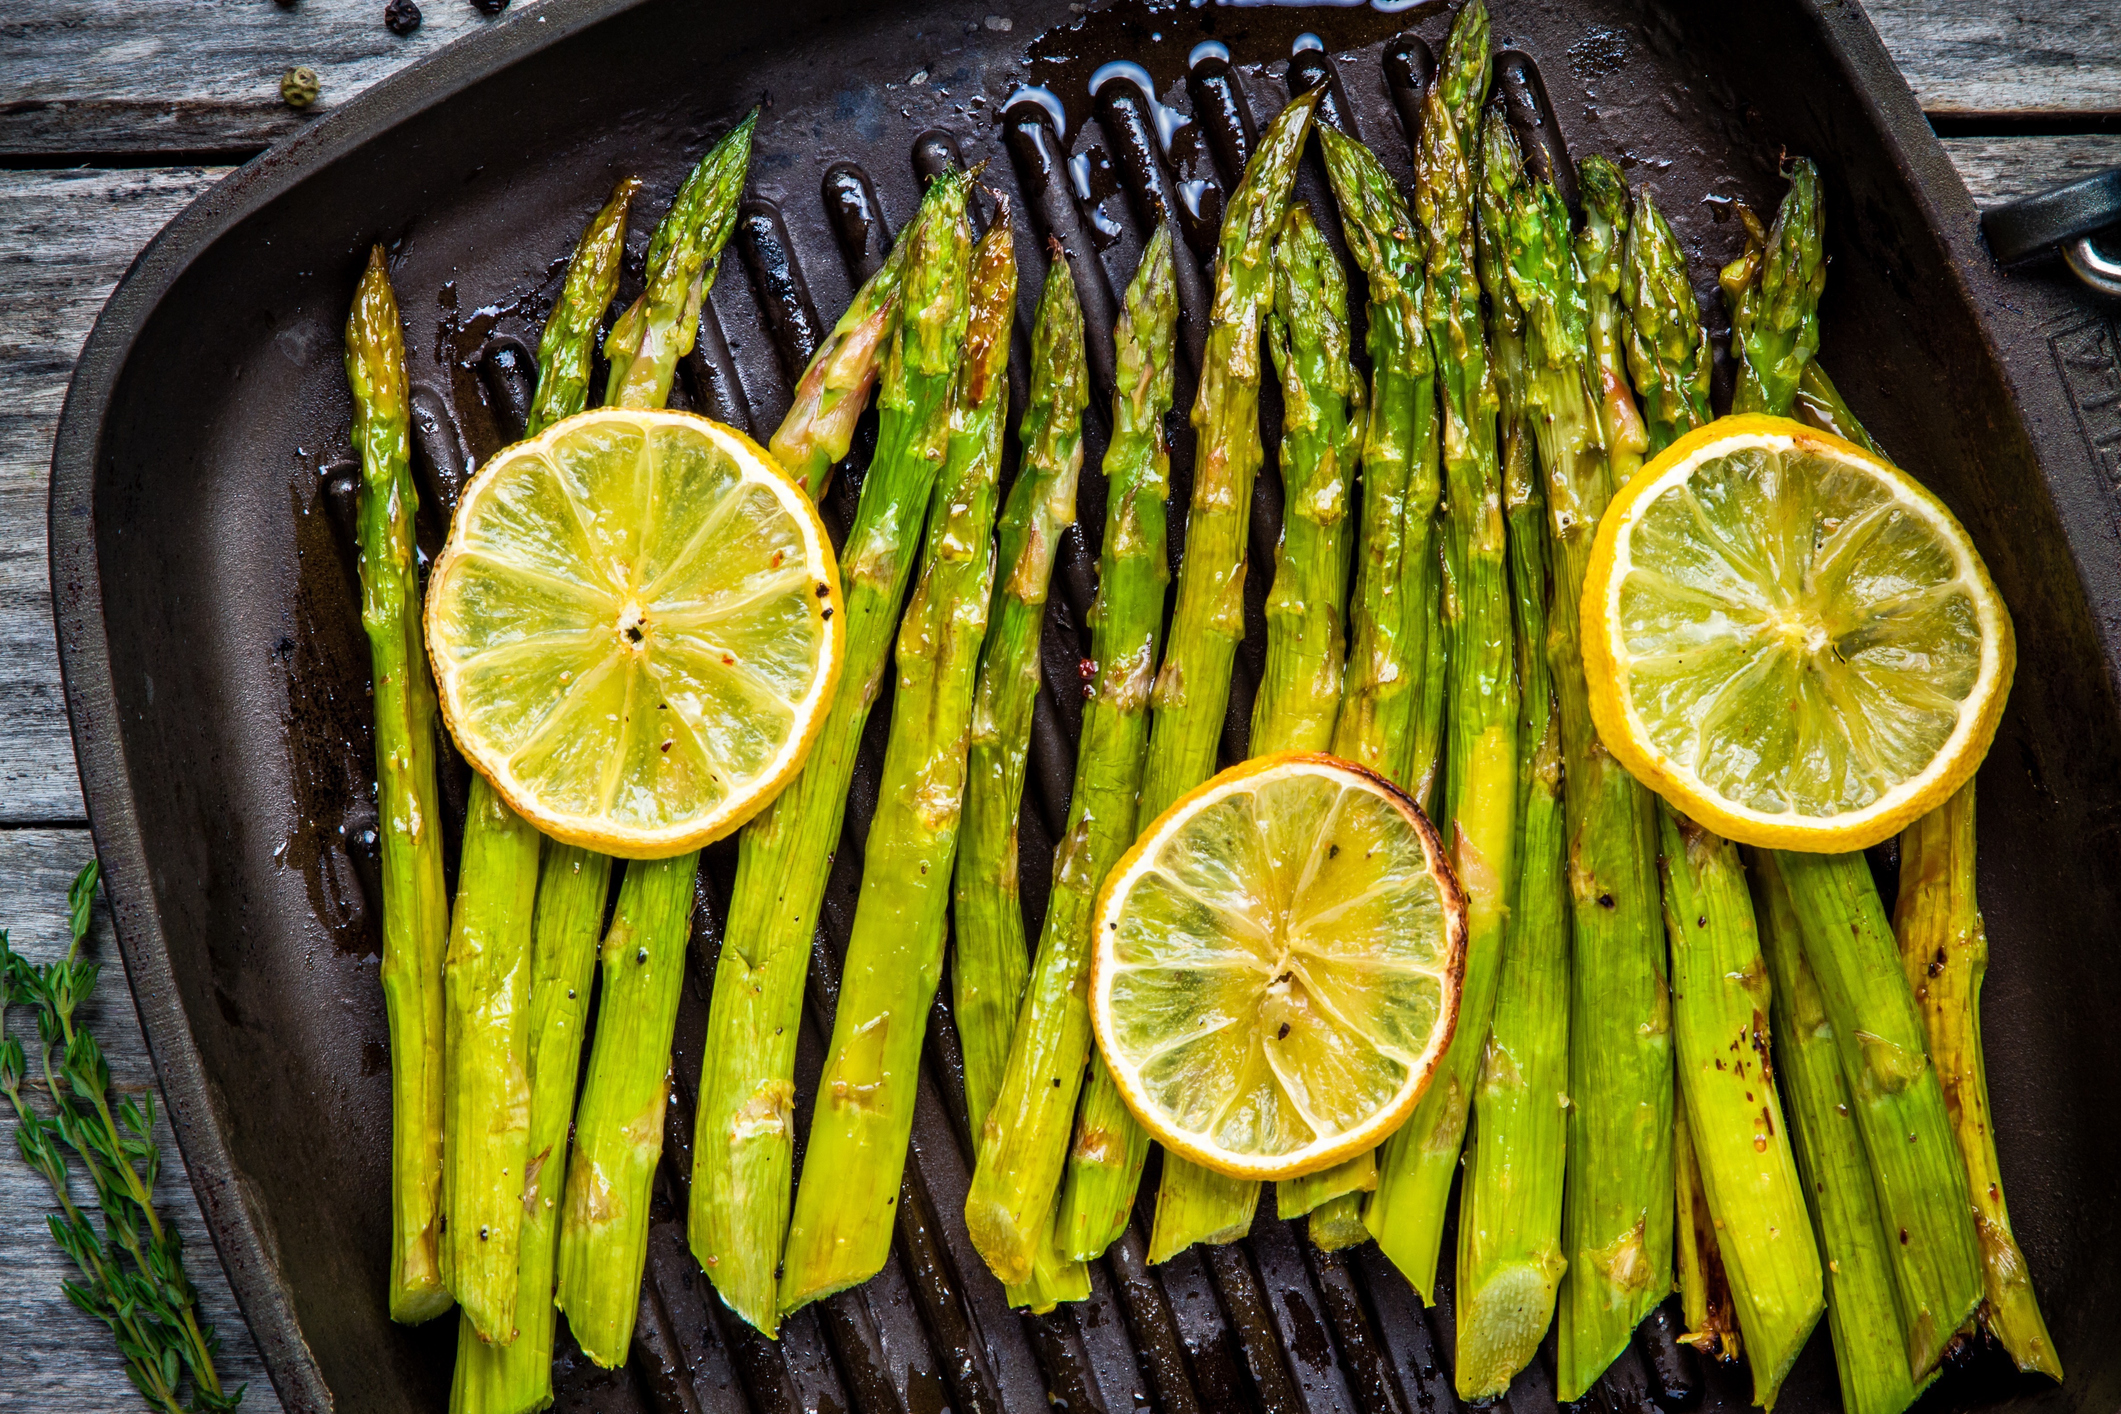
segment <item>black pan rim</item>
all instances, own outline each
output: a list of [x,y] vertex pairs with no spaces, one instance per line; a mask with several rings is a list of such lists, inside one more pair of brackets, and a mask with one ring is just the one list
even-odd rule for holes
[[[51,588],[63,686],[86,806],[129,982],[178,1143],[220,1259],[282,1403],[301,1414],[331,1410],[334,1400],[303,1335],[269,1235],[232,1165],[225,1128],[178,992],[121,740],[94,527],[93,483],[116,388],[138,335],[193,260],[251,215],[407,119],[646,0],[543,0],[375,84],[298,135],[238,168],[179,214],[143,248],[109,297],[82,348],[63,404],[53,445],[48,520]],[[1944,247],[1959,297],[1974,310],[1992,356],[2009,378],[2018,419],[2016,434],[2032,447],[2070,536],[2082,583],[2093,610],[2119,608],[2086,561],[2114,543],[2112,499],[2091,459],[2057,456],[2055,436],[2034,437],[2032,427],[2070,425],[2075,413],[2054,381],[2030,379],[2025,344],[2040,342],[2025,315],[2012,305],[1983,243],[1973,202],[1868,17],[1853,0],[1796,0],[1849,79],[1927,213],[1930,235]],[[2109,680],[2121,681],[2116,636],[2107,637]]]

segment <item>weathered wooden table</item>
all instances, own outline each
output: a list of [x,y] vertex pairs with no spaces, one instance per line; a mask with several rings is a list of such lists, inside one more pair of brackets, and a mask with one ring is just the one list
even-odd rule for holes
[[[490,21],[467,0],[426,0],[423,27],[401,39],[382,24],[382,0],[301,0],[286,7],[263,0],[17,0],[0,24],[0,484],[0,919],[16,947],[41,960],[65,945],[65,885],[93,851],[63,703],[53,632],[45,543],[47,484],[53,430],[74,360],[103,300],[136,253],[173,215],[233,167],[402,66]],[[1987,204],[2121,162],[2121,0],[1871,0],[1867,9],[1978,203]],[[0,1147],[0,1406],[58,1414],[138,1408],[106,1331],[66,1303],[59,1283],[73,1273],[43,1226],[49,1195],[6,1144]],[[159,1197],[187,1237],[205,1309],[222,1333],[226,1379],[252,1382],[246,1409],[278,1408],[204,1232],[180,1163],[166,1170]],[[119,1086],[145,1089],[154,1078],[105,919],[99,919],[94,945],[112,969],[87,1022],[104,1041]],[[324,81],[322,102],[300,115],[278,101],[277,76],[294,63],[315,67]]]

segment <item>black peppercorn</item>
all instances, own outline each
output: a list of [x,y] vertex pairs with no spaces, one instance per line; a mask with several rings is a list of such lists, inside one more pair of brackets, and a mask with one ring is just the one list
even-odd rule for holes
[[508,8],[509,0],[473,0],[474,6],[482,13],[489,15],[496,15]]
[[388,0],[384,10],[384,22],[391,32],[402,37],[411,35],[421,26],[422,14],[415,0]]

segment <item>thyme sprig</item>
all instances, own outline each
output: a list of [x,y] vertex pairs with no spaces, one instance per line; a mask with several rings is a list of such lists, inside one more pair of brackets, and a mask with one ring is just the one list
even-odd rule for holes
[[[24,1162],[46,1179],[60,1210],[47,1216],[54,1240],[76,1265],[82,1279],[62,1284],[69,1301],[110,1328],[138,1393],[162,1414],[199,1414],[236,1409],[244,1390],[224,1393],[213,1361],[220,1345],[211,1325],[199,1320],[195,1291],[185,1274],[179,1233],[156,1213],[151,1200],[161,1161],[154,1135],[155,1105],[152,1089],[112,1102],[110,1070],[95,1037],[75,1024],[75,1011],[95,990],[101,966],[80,956],[99,880],[99,865],[92,860],[75,878],[69,892],[71,944],[65,958],[38,967],[11,949],[5,929],[0,932],[0,1084],[15,1113],[17,1146]],[[33,1051],[6,1029],[6,1006],[34,1008],[37,1036]],[[77,1163],[94,1189],[101,1227],[75,1202],[69,1179]],[[49,1116],[30,1100],[40,1088],[50,1097]],[[191,1403],[179,1398],[188,1381]]]

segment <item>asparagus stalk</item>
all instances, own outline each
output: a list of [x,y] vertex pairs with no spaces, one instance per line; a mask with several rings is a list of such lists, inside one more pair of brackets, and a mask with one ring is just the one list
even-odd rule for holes
[[815,502],[826,493],[834,469],[844,457],[879,372],[881,353],[898,325],[899,301],[907,242],[896,242],[883,263],[857,291],[851,304],[809,362],[795,390],[790,411],[769,442],[769,451]]
[[1770,988],[1738,848],[1665,807],[1660,812],[1666,926],[1671,949],[1674,1028],[1685,1115],[1720,1257],[1752,1372],[1755,1404],[1772,1409],[1777,1390],[1823,1311],[1821,1264],[1804,1206],[1769,1052]]
[[1799,416],[1807,422],[1877,454],[1880,449],[1846,403],[1832,381],[1815,360],[1805,364],[1799,383],[1796,407]]
[[450,1407],[453,1414],[523,1414],[550,1404],[556,1309],[553,1304],[560,1200],[568,1159],[566,1148],[612,860],[589,851],[549,842],[538,877],[529,1004],[529,1127],[516,1303],[517,1338],[505,1347],[477,1340],[467,1316],[461,1321]]
[[[1107,503],[1098,592],[1090,617],[1097,674],[1085,711],[1072,803],[1082,812],[1057,855],[1046,923],[1048,930],[1067,922],[1078,950],[1087,946],[1088,920],[1103,877],[1133,839],[1148,727],[1148,696],[1156,665],[1168,568],[1166,537],[1169,456],[1162,428],[1173,399],[1174,236],[1162,228],[1152,238],[1130,289],[1119,328],[1113,435],[1105,460]],[[1130,1218],[1149,1139],[1127,1110],[1101,1058],[1093,1058],[1089,1090],[1083,1101],[1055,1232],[1064,1253],[1075,1262],[1094,1260],[1117,1238]],[[1057,912],[1064,897],[1073,912],[1070,923]]]
[[[612,926],[602,945],[603,973],[598,1027],[582,1092],[561,1220],[555,1301],[587,1356],[606,1369],[623,1364],[631,1341],[646,1253],[651,1189],[660,1153],[670,1051],[690,929],[697,850],[673,858],[635,863],[625,871]],[[623,407],[660,407],[668,400],[677,362],[695,342],[704,291],[735,223],[756,117],[755,111],[712,148],[688,176],[650,241],[644,292],[606,335],[605,353],[612,367],[606,402]]]
[[376,730],[377,802],[382,834],[383,898],[382,982],[392,1044],[392,1235],[389,1307],[392,1320],[415,1324],[442,1313],[451,1304],[441,1266],[439,1226],[442,1214],[444,967],[449,921],[435,778],[437,708],[424,650],[413,523],[418,501],[409,463],[407,390],[400,319],[382,248],[377,245],[360,282],[346,328],[346,366],[354,401],[352,440],[364,468],[359,524],[362,623],[370,645]]
[[[979,1121],[976,1166],[965,1209],[970,1235],[985,1261],[1008,1283],[1024,1283],[1054,1222],[1053,1215],[1091,1038],[1085,994],[1095,898],[1106,873],[1132,842],[1148,728],[1146,707],[1155,664],[1166,571],[1164,541],[1169,462],[1163,422],[1171,404],[1176,298],[1171,234],[1161,228],[1152,238],[1126,296],[1117,329],[1113,434],[1103,464],[1109,487],[1099,589],[1091,621],[1097,673],[1085,706],[1068,826],[1056,854],[1047,912],[996,1097]],[[1101,1253],[1115,1207],[1124,1223],[1147,1139],[1122,1105],[1108,1112],[1091,1105],[1072,1156],[1071,1197],[1062,1210],[1057,1241],[1069,1257],[1079,1260],[1091,1242]]]
[[1787,416],[1795,404],[1799,382],[1818,345],[1818,305],[1826,275],[1823,245],[1824,212],[1817,169],[1809,159],[1797,158],[1784,173],[1790,185],[1771,229],[1762,237],[1750,212],[1744,213],[1751,236],[1747,251],[1721,273],[1720,279],[1732,299],[1733,341],[1742,367],[1732,406],[1735,413],[1762,412]]
[[1468,903],[1468,941],[1457,1031],[1428,1090],[1407,1123],[1388,1143],[1380,1183],[1365,1218],[1383,1250],[1427,1300],[1432,1300],[1445,1210],[1488,1031],[1499,967],[1516,840],[1519,705],[1496,426],[1499,395],[1480,321],[1480,293],[1474,269],[1474,188],[1450,95],[1471,94],[1468,127],[1484,93],[1489,65],[1484,7],[1475,0],[1455,22],[1438,82],[1427,101],[1417,159],[1414,210],[1429,234],[1427,261],[1429,335],[1439,374],[1447,516],[1443,545],[1444,575],[1452,589],[1443,607],[1450,666],[1446,719],[1445,832]]
[[[949,424],[947,460],[934,488],[921,572],[898,632],[896,689],[875,818],[867,835],[861,890],[847,948],[841,988],[783,1259],[779,1306],[783,1314],[872,1277],[887,1260],[911,1123],[925,1022],[939,984],[951,880],[967,778],[977,675],[995,577],[994,529],[1016,277],[1012,225],[1005,206],[973,252],[967,296],[968,314]],[[1055,503],[1072,510],[1073,459],[1064,459],[1057,477],[1040,487],[1043,468],[1031,456],[1016,491],[1044,502],[1033,514],[1043,519]],[[1030,527],[1017,528],[1018,549]]]
[[1737,1316],[1691,1134],[1683,1086],[1675,1106],[1674,1136],[1676,1267],[1675,1280],[1681,1299],[1685,1329],[1678,1339],[1705,1354],[1731,1363],[1739,1357],[1741,1342]]
[[[1424,253],[1419,232],[1392,179],[1368,148],[1323,125],[1318,131],[1352,251],[1370,281],[1369,336],[1374,381],[1362,449],[1361,536],[1346,682],[1332,742],[1333,753],[1375,769],[1432,809],[1444,685],[1435,520],[1441,488],[1433,361],[1425,335]],[[1353,1245],[1369,1237],[1353,1191],[1313,1212],[1311,1239],[1327,1251]],[[1352,1188],[1375,1191],[1375,1154],[1350,1162]]]
[[[1254,481],[1263,458],[1258,411],[1262,322],[1274,297],[1268,248],[1281,226],[1317,100],[1316,93],[1295,98],[1263,133],[1244,177],[1229,199],[1220,239],[1215,295],[1193,419],[1197,440],[1194,486],[1168,646],[1152,695],[1151,747],[1139,804],[1139,819],[1152,820],[1213,774],[1236,648],[1242,637],[1246,539]],[[1247,1231],[1258,1200],[1258,1184],[1213,1174],[1174,1155],[1167,1155],[1149,1259],[1161,1261],[1197,1241],[1229,1241]]]
[[[544,1229],[545,1251],[525,1254],[519,1246],[526,1210],[523,1198],[531,1156],[530,1076],[533,907],[538,883],[541,836],[509,808],[482,776],[474,779],[467,813],[444,985],[448,1008],[445,1175],[447,1215],[442,1256],[449,1285],[464,1312],[459,1364],[468,1364],[482,1343],[511,1344],[523,1320],[549,1328],[542,1345],[550,1355],[551,1227]],[[586,401],[596,329],[616,290],[629,206],[640,183],[627,177],[590,221],[570,263],[567,281],[540,340],[540,378],[528,418],[527,436],[583,408]],[[523,1270],[543,1274],[524,1297]]]
[[600,1001],[587,1076],[583,1084],[561,1213],[555,1301],[586,1355],[605,1369],[623,1364],[630,1344],[645,1262],[650,1188],[661,1148],[670,1046],[685,965],[694,892],[693,855],[684,869],[637,864],[624,872],[611,928],[602,940]]
[[[1564,1264],[1560,1248],[1567,1082],[1568,931],[1559,725],[1547,657],[1549,581],[1545,499],[1530,443],[1537,412],[1529,397],[1525,344],[1538,341],[1505,267],[1526,260],[1525,240],[1543,237],[1547,228],[1523,222],[1518,209],[1535,196],[1520,181],[1522,163],[1505,122],[1491,110],[1484,126],[1484,179],[1480,203],[1482,280],[1491,295],[1491,331],[1499,371],[1518,365],[1504,377],[1504,499],[1508,521],[1512,596],[1520,656],[1519,839],[1511,908],[1485,1059],[1474,1096],[1476,1142],[1468,1143],[1459,1214],[1455,1383],[1464,1399],[1493,1399],[1530,1362],[1549,1325]],[[1564,210],[1559,253],[1569,261]]]
[[[1338,258],[1324,240],[1306,203],[1292,205],[1274,249],[1275,309],[1268,323],[1268,343],[1279,376],[1285,408],[1280,463],[1284,484],[1284,521],[1266,613],[1268,637],[1263,678],[1252,716],[1250,746],[1254,756],[1279,751],[1323,751],[1330,745],[1340,704],[1345,652],[1342,618],[1350,567],[1349,489],[1360,428],[1349,419],[1361,406],[1363,391],[1350,362],[1346,278]],[[1340,1165],[1277,1185],[1278,1210],[1284,1219],[1317,1213],[1313,1226],[1339,1246],[1361,1240],[1360,1196],[1376,1186],[1375,1158],[1367,1151]]]
[[609,371],[605,402],[610,406],[654,408],[666,403],[677,364],[695,344],[705,291],[712,283],[718,258],[734,228],[758,113],[754,109],[689,173],[652,238],[646,259],[647,283],[641,295],[615,321],[603,345]]
[[[1953,1140],[1941,1086],[1927,1054],[1927,1036],[1869,867],[1862,854],[1818,855],[1777,852],[1777,866],[1801,929],[1806,957],[1834,1030],[1886,1230],[1900,1239],[1887,1245],[1910,1369],[1918,1381],[1934,1371],[1950,1341],[1982,1297],[1982,1273],[1970,1208],[1963,1204],[1967,1171]],[[1823,211],[1816,168],[1799,158],[1787,170],[1790,187],[1766,236],[1749,220],[1750,249],[1721,273],[1742,365],[1735,408],[1787,416],[1794,408],[1803,370],[1817,346],[1817,304],[1824,285]]]
[[[1613,492],[1635,473],[1646,442],[1623,366],[1622,244],[1627,232],[1625,187],[1611,162],[1590,157],[1579,168],[1586,220],[1573,251],[1581,279],[1583,355],[1535,374],[1542,432],[1556,582],[1549,645],[1562,725],[1574,951],[1571,989],[1569,1126],[1563,1250],[1569,1263],[1560,1294],[1557,1385],[1563,1400],[1579,1399],[1626,1345],[1634,1328],[1670,1290],[1674,1225],[1673,1133],[1674,1077],[1651,797],[1603,748],[1590,717],[1582,665],[1579,608],[1593,533]],[[1578,315],[1555,306],[1557,320],[1571,330]],[[1557,202],[1541,202],[1551,228]],[[1568,282],[1553,282],[1557,297],[1566,297]],[[1545,346],[1574,348],[1573,336]]]
[[[1735,1319],[1750,1357],[1756,1402],[1767,1408],[1816,1321],[1824,1298],[1816,1244],[1798,1223],[1797,1175],[1762,1034],[1768,989],[1752,905],[1735,847],[1666,808],[1660,810],[1666,923],[1673,962],[1673,1008],[1684,1119],[1677,1183],[1682,1286],[1694,1340],[1705,1350],[1736,1357],[1724,1313]],[[1707,419],[1708,356],[1684,260],[1668,224],[1645,197],[1638,201],[1625,255],[1628,350],[1639,384],[1654,391],[1646,400],[1651,443],[1657,449]]]
[[923,518],[946,447],[951,397],[966,321],[967,266],[971,241],[964,210],[970,178],[953,172],[932,183],[907,242],[900,325],[893,335],[881,380],[879,442],[841,558],[849,627],[841,686],[806,767],[769,808],[741,831],[737,875],[713,992],[696,1124],[689,1230],[691,1246],[727,1306],[769,1336],[777,1329],[777,1275],[789,1204],[794,1048],[809,953],[862,730],[881,683],[912,569]]
[[1985,1323],[2022,1371],[2042,1373],[2059,1382],[2063,1377],[2059,1356],[2045,1326],[2022,1252],[2012,1234],[1992,1130],[1979,1025],[1979,998],[1988,952],[1985,928],[1975,895],[1975,784],[1970,780],[1943,807],[1923,817],[1902,834],[1900,889],[1894,920],[1902,961],[1924,1021],[1927,1038],[1966,1173],[1983,1273]]
[[1942,1088],[1927,1054],[1925,1030],[1864,855],[1776,854],[1776,862],[1801,930],[1806,960],[1818,985],[1833,1032],[1887,1232],[1899,1239],[1887,1244],[1910,1368],[1918,1380],[1935,1370],[1957,1330],[1974,1312],[1983,1294],[1982,1270],[1967,1193],[1966,1168],[1954,1142]]
[[[1425,653],[1439,639],[1434,521],[1440,490],[1433,361],[1425,333],[1424,251],[1419,230],[1390,175],[1368,148],[1323,124],[1317,130],[1351,250],[1369,283],[1368,346],[1373,371],[1367,423],[1363,431],[1360,530],[1346,682],[1332,742],[1333,753],[1377,771],[1425,802],[1434,769],[1442,692],[1426,695]],[[1432,698],[1438,711],[1422,710]]]
[[535,828],[514,814],[482,776],[473,779],[460,859],[458,889],[444,974],[446,1004],[444,1193],[446,1218],[442,1246],[444,1279],[479,1340],[507,1344],[515,1339],[519,1246],[529,1135],[528,1020],[532,918],[542,838]]
[[1774,1051],[1778,1080],[1794,1129],[1794,1147],[1825,1264],[1826,1305],[1843,1406],[1848,1414],[1901,1414],[1935,1375],[1913,1380],[1904,1351],[1891,1266],[1894,1243],[1880,1210],[1848,1085],[1843,1074],[1835,1030],[1804,954],[1797,920],[1773,853],[1754,853],[1752,881],[1763,948],[1771,974]]
[[971,744],[963,839],[956,878],[953,1008],[962,1045],[969,1127],[977,1135],[998,1091],[1028,971],[1028,949],[1018,888],[1017,822],[1025,778],[1034,703],[1040,686],[1040,641],[1055,552],[1065,527],[1074,520],[1074,500],[1082,457],[1082,415],[1088,395],[1081,308],[1066,255],[1054,247],[1034,326],[1029,401],[1021,423],[1022,463],[1000,524],[998,553],[1005,574],[996,588],[993,618],[980,670]]
[[1629,369],[1642,396],[1648,453],[1654,455],[1686,432],[1710,420],[1711,353],[1687,273],[1686,257],[1674,232],[1646,192],[1637,196],[1625,240],[1621,288],[1627,315],[1622,326]]

